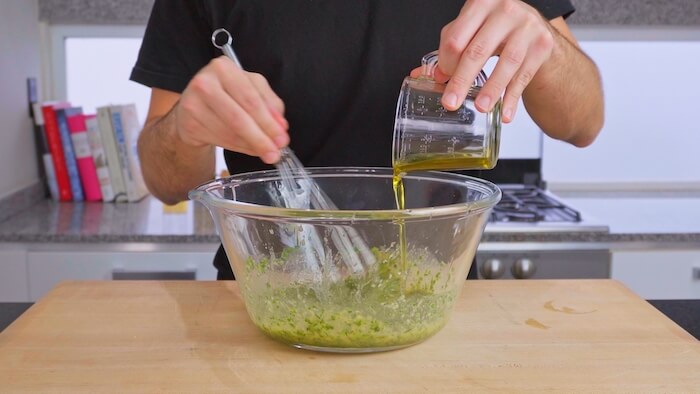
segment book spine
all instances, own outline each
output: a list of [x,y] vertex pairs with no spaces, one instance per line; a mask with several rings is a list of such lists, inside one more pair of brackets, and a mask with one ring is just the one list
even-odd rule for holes
[[57,201],[60,199],[52,158],[51,154],[45,154],[43,157],[43,162],[47,179],[47,182],[52,200]]
[[88,115],[85,120],[90,147],[94,164],[99,182],[103,200],[109,202],[114,201],[114,194],[108,166],[108,163],[99,129],[98,121],[95,115]]
[[34,122],[34,129],[37,155],[41,162],[39,167],[43,170],[40,174],[48,189],[49,194],[52,200],[57,201],[59,200],[59,196],[56,178],[52,160],[52,156],[46,139],[45,124],[43,117],[43,113],[40,104],[36,103],[32,103],[32,115]]
[[72,201],[72,195],[69,177],[64,157],[63,148],[57,124],[55,112],[54,108],[50,106],[43,106],[42,110],[45,126],[45,131],[48,145],[51,153],[59,195],[59,201]]
[[121,168],[119,154],[116,147],[114,132],[110,107],[106,106],[97,109],[98,124],[107,161],[107,165],[112,186],[115,202],[127,201],[126,188]]
[[113,107],[111,111],[112,115],[112,123],[114,131],[115,141],[123,177],[125,181],[126,190],[129,202],[134,200],[133,191],[133,178],[132,178],[129,165],[127,147],[124,134],[122,121],[121,110]]
[[68,126],[71,136],[71,140],[73,145],[75,158],[85,196],[85,201],[102,201],[102,196],[100,186],[95,166],[93,160],[85,123],[85,116],[82,114],[76,114],[67,117]]
[[71,190],[74,201],[83,201],[84,197],[78,168],[68,126],[67,117],[75,111],[69,111],[69,109],[60,109],[56,111],[56,118],[59,132],[63,146],[65,160],[70,182]]
[[130,174],[132,179],[132,184],[131,197],[132,201],[137,201],[148,195],[148,190],[143,179],[137,145],[138,139],[141,129],[135,104],[122,105],[122,120],[123,126],[122,128],[127,149],[127,154]]

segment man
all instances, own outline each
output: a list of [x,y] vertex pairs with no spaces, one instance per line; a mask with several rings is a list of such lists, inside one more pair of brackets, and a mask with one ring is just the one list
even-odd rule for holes
[[[169,204],[184,200],[189,190],[213,177],[215,164],[214,147],[223,147],[229,172],[237,173],[263,169],[279,160],[279,149],[289,144],[306,166],[390,166],[392,132],[396,101],[403,77],[430,51],[439,48],[438,81],[449,81],[441,103],[448,109],[456,109],[478,73],[491,55],[500,56],[496,66],[476,100],[477,110],[488,111],[503,96],[502,120],[509,123],[516,115],[518,99],[522,96],[526,111],[548,136],[582,147],[591,144],[603,125],[603,100],[598,68],[579,48],[564,19],[574,11],[569,0],[447,0],[431,2],[416,0],[201,0],[156,0],[138,60],[130,78],[153,88],[147,121],[139,140],[139,154],[146,183],[154,196]],[[232,33],[234,48],[247,72],[239,69],[210,44],[211,32],[224,27]],[[234,277],[221,247],[215,262],[221,280]]]

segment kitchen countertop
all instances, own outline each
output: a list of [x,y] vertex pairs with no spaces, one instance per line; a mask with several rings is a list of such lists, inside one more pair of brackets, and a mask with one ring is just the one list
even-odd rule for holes
[[297,350],[268,339],[250,322],[236,282],[195,282],[173,281],[139,282],[64,282],[52,290],[0,336],[0,377],[6,391],[106,391],[240,391],[279,392],[293,388],[306,392],[409,392],[502,391],[609,392],[691,391],[700,385],[700,344],[694,338],[618,282],[611,280],[475,281],[463,289],[447,325],[434,336],[420,344],[396,351],[361,355],[339,355]]
[[[208,211],[199,204],[188,200],[175,207],[168,207],[150,196],[137,203],[108,204],[98,203],[57,203],[50,201],[41,201],[0,223],[0,242],[33,243],[120,243],[124,242],[165,243],[219,243],[219,239]],[[582,232],[510,231],[506,228],[487,225],[481,243],[500,242],[564,242],[587,243],[642,242],[685,244],[700,246],[700,218],[694,220],[693,215],[700,216],[700,197],[621,197],[583,196],[576,194],[561,197],[563,201],[586,214],[597,218],[603,224],[610,223],[610,233],[598,232]]]
[[119,242],[205,243],[216,243],[220,242],[210,215],[202,205],[191,201],[187,201],[172,207],[165,205],[150,195],[135,203],[58,203],[47,200],[40,201],[30,208],[21,212],[0,224],[0,242],[38,243],[49,242],[77,242],[86,243]]

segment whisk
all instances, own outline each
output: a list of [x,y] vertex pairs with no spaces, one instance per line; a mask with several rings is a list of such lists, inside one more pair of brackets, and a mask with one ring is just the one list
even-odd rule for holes
[[[290,148],[286,147],[280,150],[280,159],[275,165],[280,174],[281,186],[277,191],[279,195],[279,203],[289,208],[302,209],[312,208],[326,210],[336,210],[337,208],[331,200],[307,172],[302,164]],[[337,250],[343,262],[353,274],[359,274],[376,263],[376,259],[358,232],[350,226],[334,226],[331,230],[331,239]],[[314,227],[300,224],[300,236],[311,249],[305,249],[305,258],[307,266],[315,273],[320,274],[324,270],[334,276],[333,265],[327,258],[320,236]],[[243,68],[231,45],[232,37],[226,29],[217,29],[212,33],[212,44],[219,49],[239,67]],[[218,44],[216,39],[221,33],[226,39],[226,43],[222,45]]]

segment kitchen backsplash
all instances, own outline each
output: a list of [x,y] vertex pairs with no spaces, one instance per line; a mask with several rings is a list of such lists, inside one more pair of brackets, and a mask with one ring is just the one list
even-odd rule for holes
[[[578,11],[570,19],[571,24],[594,25],[667,25],[700,26],[700,0],[620,0],[616,1],[606,0],[572,0]],[[55,24],[145,24],[154,0],[39,0],[40,14],[40,20]]]

